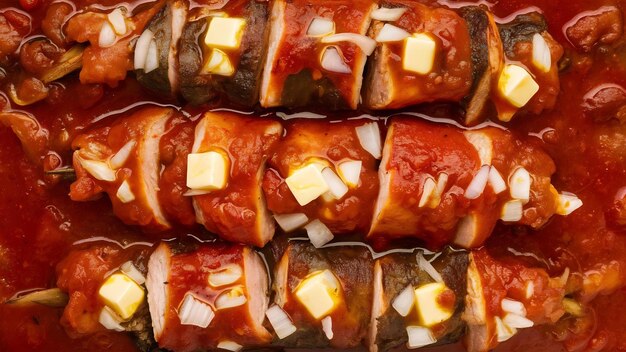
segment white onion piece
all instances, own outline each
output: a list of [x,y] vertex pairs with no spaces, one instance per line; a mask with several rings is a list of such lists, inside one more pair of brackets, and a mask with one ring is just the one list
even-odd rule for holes
[[528,281],[526,284],[525,293],[526,299],[530,299],[534,294],[534,282],[532,281]]
[[115,43],[117,38],[114,30],[111,24],[107,21],[105,21],[102,26],[99,35],[98,45],[102,48],[110,47],[111,46]]
[[157,44],[154,38],[150,41],[150,42],[147,53],[145,63],[144,69],[144,73],[148,73],[158,68],[159,66],[158,53],[157,48]]
[[483,193],[489,177],[490,165],[483,165],[479,170],[470,183],[465,191],[464,196],[468,199],[475,199],[481,196]]
[[307,30],[307,35],[314,37],[320,37],[332,34],[335,32],[335,24],[332,20],[324,18],[316,17],[311,22]]
[[236,264],[228,264],[217,271],[210,273],[208,279],[209,284],[213,287],[219,287],[232,284],[239,280],[242,276],[243,272],[241,267]]
[[339,176],[337,176],[333,170],[329,168],[325,168],[322,171],[322,176],[329,188],[329,193],[336,199],[341,199],[348,191],[348,186],[343,182]]
[[82,167],[93,177],[98,180],[110,182],[115,181],[116,177],[115,171],[109,167],[107,163],[99,161],[79,159]]
[[510,190],[510,194],[512,198],[522,200],[524,204],[529,201],[530,195],[531,181],[531,177],[528,171],[522,167],[518,167],[511,175],[508,182]]
[[502,208],[501,213],[500,219],[506,222],[515,222],[521,220],[523,215],[523,204],[521,200],[510,200],[505,203]]
[[556,214],[565,216],[570,214],[574,211],[582,206],[583,202],[576,196],[572,194],[558,194]]
[[508,340],[512,337],[517,333],[517,329],[510,327],[503,323],[502,319],[499,317],[495,317],[496,325],[497,341],[499,342],[503,342]]
[[504,298],[501,303],[501,307],[504,312],[509,313],[515,314],[521,316],[526,317],[527,312],[525,307],[523,303],[518,301],[507,298]]
[[535,67],[539,69],[544,72],[549,72],[551,68],[552,62],[550,50],[545,40],[541,34],[537,33],[533,36],[532,44],[533,43],[532,57],[532,61]]
[[141,35],[138,39],[135,45],[134,58],[134,69],[137,70],[145,68],[146,61],[148,54],[150,44],[154,36],[153,32],[148,29],[146,29]]
[[119,187],[116,193],[116,197],[124,204],[129,203],[135,200],[135,196],[130,187],[130,185],[127,180],[124,180]]
[[243,346],[233,341],[230,341],[226,340],[224,341],[220,341],[217,346],[218,349],[228,350],[229,351],[236,352],[240,351],[243,347]]
[[359,183],[361,170],[362,166],[362,161],[358,160],[351,160],[347,161],[341,162],[338,166],[339,175],[348,186],[352,187],[356,187]]
[[266,315],[275,332],[279,339],[283,339],[291,335],[297,330],[295,326],[287,314],[279,305],[274,305],[266,311]]
[[137,283],[137,284],[142,285],[145,283],[145,276],[137,269],[135,265],[133,265],[132,261],[127,261],[120,266],[120,270],[129,277]]
[[332,340],[334,336],[334,334],[332,328],[332,318],[329,316],[327,316],[321,320],[322,326],[322,328],[328,340]]
[[247,302],[246,296],[242,293],[241,288],[234,288],[219,295],[215,301],[215,306],[218,310],[231,308],[243,305]]
[[120,9],[118,8],[117,8],[107,15],[107,18],[113,28],[115,33],[118,35],[122,35],[126,34],[127,30],[127,28],[124,15]]
[[125,330],[121,325],[122,319],[116,314],[107,307],[104,307],[101,311],[99,318],[99,323],[105,327],[106,329],[121,332]]
[[433,193],[437,192],[436,188],[437,186],[433,178],[429,176],[425,179],[421,196],[418,206],[419,207],[424,207],[429,201],[433,196]]
[[414,289],[412,285],[408,285],[394,298],[392,302],[392,306],[401,316],[406,317],[410,312],[414,304],[415,298],[415,294]]
[[198,190],[190,189],[184,193],[183,192],[183,196],[198,196],[208,194],[212,192],[211,190]]
[[424,327],[418,326],[408,326],[406,329],[408,337],[407,348],[412,349],[419,348],[425,346],[435,343],[437,341],[432,333],[430,329]]
[[305,226],[306,231],[311,243],[317,248],[319,248],[331,241],[334,237],[332,233],[328,227],[318,219],[311,222]]
[[444,282],[443,278],[430,262],[425,259],[422,252],[420,251],[417,255],[417,260],[418,266],[428,274],[434,281],[439,282]]
[[179,308],[178,312],[178,316],[182,325],[192,325],[205,328],[209,325],[215,316],[215,314],[210,306],[206,303],[198,299],[188,292],[184,298],[182,303]]
[[284,232],[290,232],[295,230],[305,225],[309,220],[307,216],[303,213],[292,213],[290,214],[278,214],[274,215],[275,220]]
[[390,22],[397,21],[407,10],[407,8],[386,8],[382,7],[372,11],[371,16],[372,19],[382,21],[392,21]]
[[376,41],[364,35],[359,34],[355,33],[340,33],[323,37],[320,42],[324,43],[351,42],[356,45],[368,56],[372,54],[376,47]]
[[321,64],[322,68],[328,71],[337,73],[348,74],[352,72],[351,68],[346,64],[343,57],[338,48],[334,47],[328,47],[324,49],[321,60]]
[[497,169],[493,166],[490,167],[488,181],[491,187],[495,194],[498,194],[506,190],[506,183],[501,175]]
[[521,328],[528,328],[533,326],[534,325],[533,321],[530,320],[525,317],[518,315],[510,313],[507,313],[502,320],[504,324],[510,327],[518,329]]
[[376,37],[374,41],[381,43],[402,41],[403,40],[410,36],[410,33],[396,26],[386,23],[382,28]]
[[364,150],[370,153],[375,159],[380,159],[382,154],[382,143],[378,123],[374,122],[369,122],[355,128],[359,141]]
[[437,194],[438,198],[437,202],[437,206],[441,200],[442,195],[444,194],[446,185],[447,185],[448,179],[448,174],[444,173],[440,173],[438,176],[437,183]]
[[118,152],[109,159],[109,164],[112,169],[118,169],[122,167],[126,162],[130,156],[133,149],[136,143],[133,139],[124,145]]

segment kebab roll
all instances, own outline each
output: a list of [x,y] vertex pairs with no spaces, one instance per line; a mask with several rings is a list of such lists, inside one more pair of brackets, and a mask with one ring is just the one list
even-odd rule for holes
[[147,296],[155,339],[161,348],[177,351],[191,351],[222,348],[236,350],[242,346],[251,347],[265,345],[271,341],[271,335],[263,325],[268,304],[268,275],[262,257],[248,247],[236,245],[216,244],[199,244],[195,248],[179,249],[163,242],[151,255],[148,265],[148,275],[146,280]]
[[160,171],[159,144],[168,122],[175,114],[174,110],[166,108],[149,107],[117,120],[111,127],[103,127],[79,136],[74,140],[72,146],[75,150],[73,160],[77,180],[71,185],[70,196],[72,200],[83,201],[95,199],[105,192],[109,195],[115,214],[126,224],[142,226],[151,230],[164,230],[169,228],[170,224],[163,211],[158,196]]
[[262,247],[273,238],[275,227],[274,222],[267,209],[261,185],[265,167],[265,161],[284,131],[280,123],[269,119],[261,120],[229,113],[206,113],[196,126],[194,141],[191,152],[187,157],[187,187],[191,189],[187,195],[192,195],[197,222],[226,240]]
[[227,1],[221,8],[205,8],[198,12],[185,26],[180,49],[180,64],[181,94],[184,99],[194,104],[200,104],[221,96],[234,103],[245,106],[252,106],[257,104],[263,64],[267,47],[269,14],[268,3],[251,0]]
[[356,109],[359,102],[364,68],[367,57],[375,49],[375,42],[366,36],[371,20],[370,16],[376,5],[370,1],[342,1],[298,0],[292,1],[278,0],[273,3],[270,21],[270,32],[268,53],[264,68],[260,96],[261,107],[287,106],[285,107],[322,106],[329,109]]
[[473,67],[469,24],[460,15],[451,10],[443,8],[433,8],[417,2],[399,0],[382,2],[372,17],[377,18],[370,28],[370,36],[378,42],[378,47],[370,61],[371,65],[364,95],[364,106],[373,109],[396,109],[425,102],[440,101],[459,102],[470,93],[473,69],[480,70],[481,66]]
[[273,289],[275,293],[274,304],[268,312],[268,317],[276,313],[284,317],[281,324],[272,323],[280,340],[275,343],[281,346],[292,348],[353,348],[359,346],[366,338],[369,324],[372,299],[373,260],[370,251],[365,247],[358,246],[317,249],[308,243],[292,241],[288,245],[282,257],[275,267]]
[[376,168],[376,158],[380,157],[381,138],[377,121],[366,120],[351,120],[330,122],[306,120],[302,119],[286,124],[286,134],[268,162],[269,166],[263,180],[263,189],[268,201],[268,206],[284,232],[291,232],[305,225],[314,244],[320,247],[333,236],[316,235],[321,232],[328,234],[343,234],[357,232],[365,233],[369,229],[374,200],[378,191],[378,182]]
[[466,291],[466,275],[468,263],[468,252],[447,249],[440,253],[425,256],[421,250],[409,252],[393,252],[376,260],[374,266],[374,301],[372,307],[372,319],[370,324],[369,347],[370,352],[385,351],[404,344],[411,348],[416,348],[429,345],[450,343],[460,340],[465,331],[465,324],[461,319]]

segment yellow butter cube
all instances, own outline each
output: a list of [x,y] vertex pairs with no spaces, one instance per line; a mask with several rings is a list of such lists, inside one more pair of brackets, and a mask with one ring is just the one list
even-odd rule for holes
[[403,59],[402,61],[404,70],[418,73],[424,75],[430,73],[433,68],[437,47],[437,43],[430,35],[423,33],[415,34],[411,37],[406,38]]
[[187,176],[187,187],[194,190],[202,190],[211,191],[225,188],[227,182],[229,171],[229,161],[227,157],[221,153],[212,151],[201,153],[191,153],[188,155]]
[[340,284],[334,274],[329,270],[325,270],[312,273],[299,284],[295,290],[295,295],[300,302],[315,319],[319,320],[330,314],[336,308],[339,303],[340,297]]
[[440,296],[449,288],[443,283],[437,282],[423,285],[415,289],[416,306],[420,322],[420,325],[427,327],[434,326],[447,320],[453,315],[453,311],[448,307],[442,307],[440,300]]
[[238,49],[241,43],[241,40],[246,22],[244,19],[239,18],[217,17],[213,17],[210,21],[208,29],[205,38],[205,44],[210,47],[214,47],[230,49]]
[[234,75],[235,69],[226,53],[218,49],[212,49],[211,53],[202,70],[202,73],[207,74],[215,74],[225,76],[229,76]]
[[100,288],[99,295],[106,305],[124,320],[131,318],[144,299],[144,290],[136,282],[126,275],[122,273],[116,273],[109,277]]
[[520,108],[527,104],[530,99],[538,92],[539,86],[527,70],[517,65],[509,64],[505,66],[500,75],[498,83],[498,88],[502,97],[515,107]]
[[285,181],[288,187],[300,205],[304,206],[317,198],[329,190],[329,186],[326,182],[322,174],[323,167],[313,163],[293,172],[291,176],[287,177]]

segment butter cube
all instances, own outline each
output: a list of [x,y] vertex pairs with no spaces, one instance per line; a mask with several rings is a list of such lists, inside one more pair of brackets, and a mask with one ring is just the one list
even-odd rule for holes
[[447,320],[453,315],[453,311],[448,307],[441,306],[440,297],[448,288],[444,283],[438,282],[423,285],[415,289],[416,306],[421,326],[431,327]]
[[244,19],[239,18],[217,17],[213,17],[210,21],[208,29],[205,38],[205,44],[210,47],[216,47],[230,49],[238,49],[241,43],[241,40],[246,22]]
[[187,187],[193,190],[200,190],[211,191],[225,188],[229,172],[229,162],[228,158],[219,152],[210,151],[202,153],[191,153],[188,155],[187,176]]
[[287,177],[285,181],[288,187],[300,205],[303,206],[314,200],[329,190],[329,186],[326,182],[321,172],[323,168],[313,163],[293,172],[291,176]]
[[498,88],[502,97],[515,107],[520,108],[527,104],[530,99],[538,92],[539,86],[527,70],[517,65],[509,64],[505,66],[500,75],[498,83]]
[[430,73],[433,68],[437,47],[436,41],[430,36],[424,33],[418,33],[420,34],[415,34],[411,37],[406,38],[403,59],[402,61],[404,70],[418,73],[424,75]]
[[331,271],[326,269],[322,271],[318,271],[311,274],[306,278],[296,287],[295,292],[296,297],[315,319],[319,320],[330,314],[338,305],[340,298],[340,284],[335,276]]
[[235,69],[226,53],[218,49],[212,49],[211,53],[208,59],[202,69],[202,74],[215,74],[225,76],[229,76],[234,75]]
[[126,275],[122,273],[117,273],[110,276],[99,289],[99,296],[105,303],[111,309],[124,320],[131,318],[144,299],[144,290],[136,282]]

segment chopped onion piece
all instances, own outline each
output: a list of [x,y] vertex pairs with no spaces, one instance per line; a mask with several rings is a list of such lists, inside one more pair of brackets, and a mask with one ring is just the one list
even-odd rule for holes
[[275,332],[279,339],[283,339],[291,335],[297,330],[295,326],[287,314],[279,305],[274,305],[266,311],[266,315]]
[[401,291],[392,301],[392,306],[401,316],[406,317],[410,313],[413,306],[414,306],[415,296],[413,285],[409,285]]
[[534,294],[534,282],[532,281],[528,281],[526,284],[525,293],[526,299],[530,299]]
[[343,180],[349,187],[354,187],[358,186],[362,165],[362,161],[358,160],[349,160],[347,161],[341,162],[338,166],[339,175]]
[[243,293],[242,287],[240,286],[229,290],[219,295],[215,301],[215,306],[218,310],[231,308],[243,305],[247,302],[247,298]]
[[352,72],[351,68],[346,64],[342,55],[339,49],[335,47],[328,47],[323,50],[321,61],[322,68],[328,71],[337,73],[348,74]]
[[468,199],[475,199],[481,196],[483,193],[489,177],[490,165],[483,165],[479,170],[470,183],[465,191],[464,196]]
[[408,337],[407,347],[410,349],[418,348],[432,344],[438,342],[435,338],[430,329],[424,327],[418,326],[408,326],[406,329]]
[[502,207],[500,219],[506,222],[515,222],[521,220],[523,215],[523,204],[521,200],[516,199],[512,200],[506,202]]
[[231,341],[225,340],[218,343],[217,348],[220,349],[236,352],[240,351],[243,347],[243,346],[233,341]]
[[533,326],[534,325],[533,321],[530,320],[525,317],[516,314],[508,313],[504,316],[503,321],[503,323],[510,327],[518,329],[521,328],[528,328]]
[[137,269],[135,265],[133,265],[132,261],[127,261],[120,266],[120,270],[129,277],[137,283],[137,284],[142,285],[145,283],[145,276]]
[[99,36],[98,45],[102,48],[110,47],[111,46],[115,43],[117,38],[114,30],[111,24],[107,21],[105,22],[104,22],[101,28]]
[[559,194],[557,200],[557,205],[556,214],[565,216],[570,214],[574,211],[582,206],[583,202],[576,196],[572,194]]
[[529,201],[530,195],[531,181],[531,177],[528,171],[522,167],[518,167],[511,175],[509,178],[509,182],[510,194],[514,199],[518,199],[525,203]]
[[181,325],[192,325],[204,328],[208,327],[215,316],[215,314],[210,306],[206,303],[196,298],[193,294],[187,293],[184,298],[178,312]]
[[515,314],[521,316],[526,317],[527,312],[523,303],[518,301],[507,298],[504,298],[501,303],[501,307],[504,312],[509,313]]
[[131,189],[129,184],[127,180],[124,180],[119,187],[116,193],[117,198],[124,204],[129,203],[135,200],[135,196]]
[[311,222],[305,226],[308,236],[312,244],[317,248],[321,247],[332,240],[334,237],[332,233],[328,227],[318,219]]
[[391,22],[396,21],[406,12],[407,8],[386,8],[382,7],[372,11],[371,16],[372,19],[382,21],[389,21]]
[[391,42],[396,42],[401,41],[405,39],[410,36],[410,33],[398,27],[391,24],[386,23],[375,38],[376,42],[382,43]]
[[242,269],[239,265],[235,264],[229,264],[214,272],[210,273],[208,279],[209,284],[213,287],[219,287],[232,284],[234,283],[242,277]]
[[110,182],[115,181],[116,177],[115,171],[109,167],[107,163],[99,161],[79,159],[82,167],[92,176],[97,180]]
[[340,33],[323,37],[320,42],[324,43],[351,42],[356,45],[368,56],[372,54],[376,47],[376,41],[364,35],[359,34],[355,33]]
[[429,176],[425,179],[425,180],[423,184],[423,188],[420,200],[418,206],[418,207],[422,207],[426,206],[433,197],[434,193],[438,192],[437,191],[436,188],[437,186],[433,178]]
[[123,35],[127,33],[127,28],[124,15],[120,9],[118,7],[106,16],[111,25],[117,35]]
[[332,320],[331,316],[327,316],[321,320],[323,330],[328,340],[332,340],[334,335],[332,328]]
[[434,268],[430,262],[425,259],[422,252],[420,251],[417,255],[417,260],[418,266],[428,274],[434,281],[439,282],[444,282],[443,278],[442,277],[438,271]]
[[183,192],[183,196],[198,196],[207,194],[213,192],[210,190],[200,190],[190,189],[184,193]]
[[336,199],[340,199],[348,192],[348,188],[346,184],[342,181],[340,177],[336,175],[334,171],[330,168],[325,168],[322,171],[322,176],[329,188],[330,194]]
[[549,72],[551,68],[552,63],[551,54],[550,50],[545,40],[541,34],[535,33],[533,37],[532,61],[535,67],[539,69],[544,72]]
[[147,53],[145,63],[144,69],[144,73],[148,73],[158,68],[159,66],[158,53],[157,48],[157,44],[154,38],[150,41],[150,42]]
[[311,22],[307,30],[307,35],[313,37],[320,37],[330,35],[335,33],[335,24],[332,20],[324,18],[316,17]]
[[109,164],[111,168],[115,170],[121,168],[126,162],[130,156],[133,149],[136,143],[133,139],[124,145],[118,152],[109,159]]
[[145,69],[145,66],[149,51],[149,47],[154,36],[153,32],[148,29],[146,29],[141,35],[138,39],[135,45],[134,58],[134,69],[137,70],[141,69]]
[[512,337],[517,333],[517,329],[508,326],[503,322],[501,318],[496,316],[495,319],[496,323],[497,341],[499,342],[503,342],[508,340]]
[[378,123],[374,122],[369,122],[355,128],[361,146],[375,158],[380,160],[382,153],[382,143]]
[[274,215],[275,220],[284,232],[290,232],[295,230],[301,227],[306,224],[309,220],[307,216],[303,213],[294,213],[290,214],[278,214]]
[[122,320],[120,317],[107,307],[105,306],[101,311],[99,318],[99,323],[107,329],[116,331],[121,332],[125,330],[124,327],[121,326]]
[[498,194],[506,190],[506,183],[501,175],[497,169],[493,166],[490,167],[489,173],[488,182],[491,186],[495,194]]

